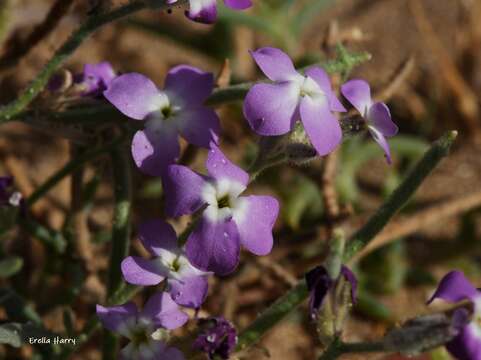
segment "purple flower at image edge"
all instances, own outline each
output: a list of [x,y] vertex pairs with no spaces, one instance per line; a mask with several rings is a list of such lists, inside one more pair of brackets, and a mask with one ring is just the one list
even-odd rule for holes
[[176,165],[170,165],[164,183],[166,198],[166,212],[169,216],[176,217],[193,213],[200,209],[205,208],[201,217],[187,240],[186,247],[187,257],[194,266],[204,271],[211,271],[219,275],[225,275],[233,271],[239,262],[240,250],[240,244],[256,255],[267,255],[271,251],[273,244],[272,229],[279,211],[279,202],[271,196],[260,196],[254,195],[240,196],[247,186],[249,181],[249,176],[246,172],[229,161],[215,144],[211,144],[211,149],[208,154],[206,165],[208,176],[201,175],[184,166]]
[[139,73],[129,73],[117,77],[110,84],[104,95],[116,108],[129,118],[144,121],[144,129],[136,132],[132,142],[132,153],[134,161],[141,171],[151,176],[162,176],[165,172],[168,165],[174,163],[180,153],[180,148],[178,138],[179,134],[191,144],[201,147],[208,148],[211,141],[217,142],[220,131],[220,121],[215,111],[204,106],[203,103],[212,92],[214,84],[213,74],[185,65],[179,65],[169,71],[166,77],[164,91],[159,90],[151,80]]
[[117,76],[113,68],[110,63],[105,61],[97,64],[85,64],[84,67],[83,72],[74,76],[74,82],[77,86],[81,88],[81,92],[83,96],[90,96],[94,97],[102,95],[103,92],[108,89],[108,87],[112,80]]
[[24,204],[24,200],[21,193],[17,191],[12,191],[13,181],[13,176],[0,176],[0,206],[7,206],[20,207]]
[[477,360],[481,359],[481,291],[475,288],[464,275],[461,271],[451,271],[441,280],[435,292],[428,302],[429,305],[434,299],[439,298],[451,303],[456,303],[465,300],[469,300],[473,306],[473,314],[470,322],[467,309],[461,308],[454,311],[453,318],[453,324],[459,331],[456,337],[445,345],[448,351],[459,360]]
[[[217,0],[189,0],[189,9],[186,13],[186,16],[190,19],[196,22],[207,24],[211,24],[217,21]],[[223,0],[226,6],[235,10],[243,10],[248,8],[252,6],[252,0]],[[179,0],[168,0],[167,3],[173,5]]]
[[159,360],[185,360],[181,351],[173,347],[169,347],[162,339],[168,337],[164,334],[169,330],[172,330],[182,326],[188,321],[188,315],[178,309],[177,304],[174,303],[168,294],[164,293],[158,293],[149,298],[144,306],[143,310],[139,312],[135,304],[131,302],[119,306],[107,307],[97,305],[96,309],[97,315],[104,327],[129,339],[131,341],[120,351],[120,358],[126,360],[137,359],[148,360],[146,359]]
[[167,286],[166,290],[177,304],[192,308],[199,308],[206,298],[208,286],[207,273],[201,271],[192,266],[186,257],[182,249],[177,246],[177,238],[174,230],[169,224],[159,218],[142,223],[139,228],[139,236],[144,248],[148,250],[153,257],[152,259],[145,259],[141,257],[134,256],[130,256],[123,260],[121,268],[125,280],[129,283],[143,286],[156,285],[165,280],[167,281]]
[[371,95],[371,91],[368,83],[363,80],[355,79],[347,82],[341,86],[341,92],[346,99],[352,104],[365,120],[370,134],[383,150],[387,161],[390,165],[392,162],[389,145],[386,138],[391,137],[396,135],[398,131],[397,125],[392,121],[389,109],[385,103],[381,102],[373,102]]
[[262,71],[273,83],[257,83],[249,91],[244,102],[243,112],[251,127],[256,133],[265,136],[276,136],[288,133],[294,128],[296,122],[300,118],[309,139],[319,155],[323,156],[333,151],[340,143],[342,139],[342,132],[339,122],[332,112],[342,112],[346,111],[337,98],[331,86],[330,80],[326,72],[318,66],[312,66],[306,69],[303,76],[297,71],[288,55],[276,48],[265,47],[250,53]]
[[193,348],[206,353],[209,357],[209,359],[214,359],[218,357],[222,359],[228,359],[230,354],[234,351],[238,341],[237,332],[234,326],[228,321],[222,317],[214,317],[210,318],[199,320],[199,327],[204,329],[196,339],[193,344]]
[[[325,298],[328,293],[335,288],[338,281],[337,279],[332,279],[328,273],[327,269],[323,266],[317,266],[305,275],[308,291],[310,292],[309,307],[311,318],[316,319],[318,313],[321,308]],[[357,280],[353,272],[346,266],[342,265],[340,274],[344,279],[350,283],[351,289],[351,300],[354,305],[356,303],[357,291]]]

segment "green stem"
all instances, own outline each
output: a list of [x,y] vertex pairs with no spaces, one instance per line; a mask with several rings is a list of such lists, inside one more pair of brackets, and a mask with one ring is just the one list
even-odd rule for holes
[[[109,105],[101,105],[76,107],[57,113],[47,113],[43,114],[35,111],[23,111],[27,104],[19,110],[13,113],[5,120],[3,113],[6,109],[0,112],[0,122],[11,120],[21,120],[28,123],[35,123],[37,118],[49,118],[51,122],[85,123],[90,122],[100,116],[103,118],[108,118],[117,117],[114,119],[118,121],[119,111]],[[250,82],[246,82],[222,88],[216,88],[206,101],[206,105],[211,106],[217,106],[232,102],[243,100],[247,93],[254,83]],[[343,72],[347,72],[355,66],[360,64],[370,59],[369,53],[346,53],[345,49],[338,59],[322,62],[318,64],[330,73]],[[306,69],[302,68],[299,71]]]
[[59,232],[51,230],[44,226],[38,223],[31,219],[25,217],[19,216],[17,222],[20,227],[26,231],[32,236],[40,240],[43,244],[52,249],[59,254],[63,254],[67,246],[66,238]]
[[[121,262],[128,254],[130,242],[131,222],[131,209],[132,195],[131,176],[130,157],[126,149],[119,147],[111,151],[113,174],[115,185],[114,189],[115,203],[112,232],[111,249],[109,268],[109,277],[107,293],[109,298],[115,294],[124,284],[122,279],[121,266]],[[115,360],[119,341],[118,336],[108,331],[104,331],[103,336],[103,360]]]
[[[457,135],[457,131],[451,131],[435,142],[388,200],[383,204],[378,212],[351,238],[352,240],[346,248],[345,259],[349,259],[366,245],[386,224],[399,209],[404,205],[430,173],[448,153]],[[238,350],[243,350],[256,343],[267,331],[278,323],[308,297],[307,287],[304,280],[300,280],[299,283],[285,294],[266,310],[245,330],[239,336],[239,341]],[[345,349],[354,349],[356,346],[349,346]]]
[[343,354],[352,353],[378,352],[386,351],[386,346],[381,342],[372,342],[346,343],[342,343],[339,339],[335,339],[328,347],[319,358],[319,360],[334,360]]
[[113,174],[115,185],[114,189],[115,203],[113,222],[111,246],[112,246],[110,259],[108,293],[109,297],[116,293],[121,287],[123,283],[120,266],[121,262],[128,254],[130,242],[131,222],[131,211],[132,193],[131,176],[130,157],[126,150],[120,147],[111,151]]
[[[57,51],[49,62],[45,66],[27,88],[22,92],[18,98],[2,108],[0,111],[0,123],[8,121],[13,117],[25,109],[36,97],[41,92],[48,82],[50,78],[73,53],[81,45],[83,41],[95,31],[104,25],[132,14],[138,11],[157,4],[159,9],[165,9],[169,7],[164,1],[156,0],[152,1],[136,0],[119,7],[109,12],[95,14],[89,17],[83,25],[79,27]],[[180,0],[176,5],[184,4],[185,0]]]
[[92,150],[83,153],[70,161],[62,168],[55,173],[33,193],[26,200],[26,204],[29,208],[67,176],[81,167],[87,162],[92,160],[105,153],[121,145],[125,139],[125,136],[120,136],[110,143],[104,145]]
[[426,178],[439,163],[448,153],[457,135],[457,131],[451,131],[436,141],[424,155],[423,157],[408,174],[405,179],[389,197],[364,226],[351,236],[351,240],[347,245],[344,255],[344,262],[348,261],[358,252],[363,248],[379,233],[389,221],[408,201]]
[[237,349],[239,351],[246,349],[259,341],[262,335],[275,325],[306,299],[308,294],[307,286],[304,280],[301,280],[297,285],[280,298],[260,315],[256,319],[252,324],[239,335],[239,339]]

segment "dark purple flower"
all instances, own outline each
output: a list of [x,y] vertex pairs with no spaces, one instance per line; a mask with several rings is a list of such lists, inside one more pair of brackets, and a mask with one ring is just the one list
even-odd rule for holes
[[[337,279],[332,279],[328,273],[327,269],[323,266],[317,266],[305,275],[308,289],[310,293],[309,307],[311,316],[313,319],[317,318],[317,315],[323,303],[325,298],[331,290],[335,289],[337,283]],[[350,269],[344,265],[342,265],[340,275],[344,277],[344,279],[350,283],[351,289],[351,300],[354,305],[356,301],[357,289],[357,279]]]
[[170,165],[165,180],[166,211],[169,216],[176,217],[187,214],[191,214],[204,207],[203,215],[187,240],[186,247],[187,256],[191,263],[198,268],[205,271],[212,271],[223,276],[233,271],[239,262],[240,245],[244,246],[251,252],[257,255],[265,255],[271,252],[273,244],[272,229],[277,217],[279,209],[278,201],[270,196],[239,196],[248,186],[249,176],[246,172],[229,161],[215,144],[211,144],[211,149],[208,154],[206,165],[209,176],[201,175],[184,166],[176,165]]
[[296,122],[300,117],[306,133],[317,152],[322,156],[331,152],[340,144],[342,137],[342,132],[339,122],[331,111],[344,112],[344,108],[333,92],[328,75],[321,67],[313,66],[306,69],[303,76],[297,72],[289,56],[280,50],[275,48],[266,47],[250,53],[263,72],[274,83],[258,83],[250,89],[245,99],[243,108],[244,114],[252,129],[257,133],[264,136],[275,136],[287,133],[293,129]]
[[74,76],[74,81],[76,85],[80,87],[83,96],[91,96],[93,97],[101,95],[108,87],[111,82],[116,76],[116,74],[112,67],[110,63],[105,61],[97,64],[85,64],[84,67],[83,72]]
[[177,238],[174,229],[167,223],[162,220],[151,220],[140,225],[139,232],[140,239],[144,247],[149,251],[153,258],[149,260],[140,257],[132,256],[125,258],[121,265],[122,272],[125,279],[129,283],[143,286],[150,285],[156,285],[165,280],[167,281],[167,290],[175,302],[180,305],[193,308],[199,308],[205,299],[208,287],[207,274],[193,267],[185,256],[184,251],[177,246]]
[[[217,0],[189,0],[189,9],[186,13],[186,16],[190,19],[196,22],[207,24],[213,24],[217,19]],[[233,9],[237,10],[241,10],[246,9],[252,6],[252,0],[224,0],[225,5]],[[167,0],[167,4],[174,4],[179,0]]]
[[228,359],[230,354],[235,348],[237,344],[237,332],[234,326],[224,318],[220,317],[212,317],[214,318],[202,319],[199,322],[199,326],[205,329],[196,339],[193,344],[193,347],[198,350],[207,353],[210,360],[219,357],[222,359]]
[[357,109],[366,122],[370,134],[383,150],[388,163],[391,164],[392,160],[391,159],[390,149],[386,137],[391,137],[397,134],[398,128],[391,119],[391,115],[389,109],[385,103],[372,101],[369,84],[365,81],[356,79],[347,82],[341,86],[341,92],[346,99]]
[[22,205],[23,199],[21,193],[12,190],[13,182],[13,177],[9,176],[0,177],[0,206],[9,206],[18,207]]
[[471,301],[473,305],[473,314],[470,321],[465,309],[457,309],[453,315],[453,319],[454,325],[458,327],[459,333],[453,340],[446,344],[447,350],[459,360],[477,360],[481,359],[481,292],[474,287],[466,278],[462,272],[458,271],[452,271],[443,277],[439,284],[437,289],[428,302],[431,303],[434,299],[439,298],[451,303],[455,303],[465,300]]
[[215,111],[204,106],[204,102],[211,93],[214,85],[213,75],[186,65],[179,65],[170,70],[166,77],[164,91],[159,90],[151,80],[141,74],[135,73],[124,74],[113,80],[104,95],[114,106],[124,114],[132,119],[145,121],[144,129],[137,131],[132,142],[132,153],[135,163],[144,173],[155,176],[163,175],[168,165],[172,164],[177,158],[180,152],[178,137],[179,132],[188,142],[198,146],[208,148],[211,141],[217,142],[220,129],[219,119]]
[[143,310],[139,312],[135,304],[130,302],[123,305],[110,307],[96,306],[97,315],[105,328],[111,331],[127,337],[130,341],[128,345],[121,350],[120,355],[120,359],[130,360],[134,359],[139,360],[183,360],[185,356],[177,349],[172,347],[168,347],[163,340],[167,337],[167,330],[172,330],[182,326],[188,321],[188,315],[178,309],[178,307],[166,293],[157,293],[150,298],[146,303]]

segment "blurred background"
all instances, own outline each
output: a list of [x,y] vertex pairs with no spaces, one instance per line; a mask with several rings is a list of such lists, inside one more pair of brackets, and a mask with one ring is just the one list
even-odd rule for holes
[[[453,152],[432,175],[409,204],[374,241],[379,248],[356,259],[355,270],[360,280],[360,300],[345,330],[347,341],[377,339],[389,328],[417,314],[433,311],[424,305],[442,275],[455,268],[464,270],[477,286],[481,285],[481,124],[480,120],[481,64],[481,2],[476,0],[254,0],[254,7],[245,12],[233,12],[219,3],[219,21],[213,26],[191,23],[184,15],[184,8],[172,7],[172,12],[144,11],[128,19],[102,28],[80,47],[65,67],[74,73],[80,72],[84,64],[108,60],[119,73],[139,71],[161,85],[168,68],[184,62],[219,75],[218,86],[255,80],[261,76],[247,50],[271,45],[286,50],[299,66],[335,58],[337,44],[341,44],[350,52],[366,51],[373,57],[349,74],[369,80],[376,98],[386,101],[401,132],[391,142],[394,164],[388,167],[379,148],[364,135],[348,138],[332,158],[334,170],[319,159],[304,167],[284,166],[267,171],[250,191],[274,194],[282,203],[282,213],[276,225],[274,251],[267,257],[257,258],[244,253],[239,270],[229,277],[212,279],[209,297],[200,315],[223,315],[243,329],[256,315],[295,283],[309,269],[323,260],[330,224],[324,205],[326,185],[335,191],[342,226],[349,234],[361,226],[433,140],[447,130],[458,129],[459,139]],[[68,177],[29,209],[29,218],[50,231],[44,236],[29,226],[6,226],[1,235],[1,254],[0,279],[0,321],[41,320],[50,331],[78,333],[94,313],[94,304],[104,302],[112,217],[112,171],[109,156],[102,156],[84,166],[80,184]],[[23,119],[0,126],[0,175],[14,175],[16,189],[27,197],[77,152],[78,148],[94,146],[92,131],[105,125],[102,115],[90,119],[88,129],[80,124],[56,127],[44,114],[26,123]],[[70,10],[36,47],[9,65],[0,61],[0,104],[8,103],[33,78],[58,47],[87,15],[91,2],[74,0]],[[314,359],[321,348],[304,306],[271,331],[249,355],[250,359]],[[0,60],[11,53],[42,22],[55,1],[0,0]],[[257,151],[257,138],[243,117],[240,102],[218,108],[223,127],[221,146],[232,160],[247,167]],[[144,254],[135,236],[139,220],[162,216],[162,183],[134,169],[134,222],[131,253]],[[0,359],[50,359],[40,348],[0,346]],[[100,336],[95,336],[69,358],[76,359],[100,359]],[[45,91],[33,104],[31,109],[61,110],[54,96]],[[346,355],[345,359],[403,359],[398,356],[373,355]],[[202,171],[206,151],[191,154],[192,166]],[[450,359],[441,348],[417,359]],[[107,8],[126,1],[93,1]],[[172,221],[179,233],[189,219]],[[64,248],[55,247],[56,236],[66,240]],[[337,74],[332,77],[337,89],[343,79]],[[84,194],[81,206],[74,199],[77,192]]]

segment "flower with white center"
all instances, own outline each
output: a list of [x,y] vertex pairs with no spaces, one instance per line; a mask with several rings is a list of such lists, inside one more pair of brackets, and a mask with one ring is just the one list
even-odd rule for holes
[[273,244],[272,229],[278,214],[279,208],[278,200],[270,196],[240,196],[248,185],[249,177],[246,172],[229,161],[215,144],[211,144],[211,149],[208,154],[206,165],[209,176],[201,175],[184,166],[176,165],[171,165],[166,174],[164,184],[166,199],[166,212],[171,216],[175,217],[196,212],[200,209],[204,210],[202,216],[187,240],[186,247],[187,257],[194,266],[205,271],[211,271],[217,274],[224,275],[233,271],[239,262],[240,244],[256,255],[265,255],[271,252]]
[[333,151],[340,143],[342,139],[342,131],[338,121],[332,112],[342,112],[346,111],[333,92],[328,75],[321,67],[313,66],[305,70],[303,75],[297,71],[288,55],[276,48],[265,47],[250,53],[262,71],[273,83],[257,83],[249,91],[245,99],[243,108],[244,114],[252,129],[257,133],[264,136],[276,136],[285,134],[293,130],[296,123],[300,117],[306,133],[319,155],[323,156]]
[[213,75],[187,65],[179,65],[170,70],[167,75],[163,92],[148,78],[138,73],[130,73],[119,76],[112,81],[104,94],[107,100],[126,116],[133,119],[145,121],[144,129],[136,132],[132,142],[132,153],[135,163],[144,173],[154,176],[163,175],[168,165],[173,164],[178,157],[180,152],[178,133],[190,143],[200,147],[208,148],[211,141],[217,142],[220,129],[219,119],[215,111],[204,106],[203,103],[212,92],[214,84]]
[[167,330],[172,330],[182,326],[188,321],[188,315],[178,309],[178,307],[166,293],[158,293],[149,298],[142,311],[139,312],[135,304],[131,302],[119,306],[105,307],[97,304],[96,311],[98,316],[104,327],[129,339],[131,341],[120,351],[120,358],[127,360],[184,360],[183,354],[177,349],[173,347],[169,347],[163,340],[167,334]]
[[123,260],[121,268],[124,277],[127,282],[132,284],[144,286],[151,285],[156,285],[165,280],[167,283],[166,291],[169,292],[173,300],[180,305],[193,308],[199,308],[202,304],[207,294],[208,284],[207,279],[208,273],[199,270],[192,266],[182,250],[177,245],[177,238],[174,229],[167,223],[159,219],[154,219],[141,224],[139,230],[139,236],[143,245],[153,257],[152,259],[145,259],[141,257],[134,256],[130,256]]

